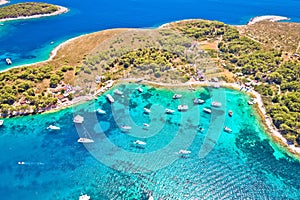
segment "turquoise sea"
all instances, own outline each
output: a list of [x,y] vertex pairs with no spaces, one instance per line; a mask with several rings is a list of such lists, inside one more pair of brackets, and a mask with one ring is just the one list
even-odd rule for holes
[[[1,149],[0,160],[0,195],[6,199],[77,199],[81,193],[87,193],[94,199],[148,199],[150,194],[156,199],[299,199],[300,189],[299,177],[300,173],[300,164],[277,147],[266,135],[252,107],[247,104],[249,97],[241,92],[228,89],[197,88],[193,92],[186,89],[160,89],[145,85],[128,84],[119,85],[107,92],[114,97],[116,103],[110,104],[103,95],[96,100],[54,113],[5,120],[5,125],[1,127],[0,144]],[[213,109],[210,115],[201,110],[206,107],[211,108],[211,101],[222,101],[222,107]],[[76,142],[79,137],[91,138],[96,142],[84,145]],[[71,120],[78,114],[84,117],[84,123],[75,125]],[[176,107],[181,103],[190,106],[187,112],[178,112]],[[194,97],[205,99],[205,104],[193,105]],[[191,151],[191,154],[183,157],[176,153],[181,149]],[[57,131],[51,131],[46,129],[51,123],[62,128]],[[165,107],[176,110],[172,116],[164,113]],[[94,112],[99,108],[106,110],[106,115],[99,115]],[[132,131],[123,132],[121,126],[132,126]],[[176,93],[184,95],[181,99],[173,100],[172,96]],[[146,146],[133,144],[137,139],[146,142]],[[112,91],[117,88],[123,92],[123,96],[118,96]],[[228,133],[223,131],[223,126],[231,127],[232,132]],[[151,109],[149,114],[144,113],[144,107]],[[138,93],[136,87],[142,87],[143,93]],[[231,118],[227,114],[230,109],[234,112]],[[143,123],[148,123],[150,127],[144,128]],[[203,131],[197,131],[199,125]]]
[[[247,103],[249,97],[241,92],[228,89],[197,88],[195,92],[184,89],[160,89],[144,85],[142,94],[135,89],[141,85],[129,84],[117,86],[109,92],[117,101],[110,105],[103,94],[96,100],[53,113],[6,119],[0,131],[0,199],[77,199],[81,193],[87,193],[93,199],[147,199],[152,196],[156,199],[195,199],[300,199],[300,164],[272,141],[265,132],[256,113]],[[300,0],[275,1],[263,1],[211,0],[205,1],[187,0],[159,1],[133,0],[115,1],[91,0],[84,2],[78,0],[68,1],[51,0],[46,2],[57,4],[70,8],[70,12],[59,16],[37,19],[6,22],[0,28],[0,67],[0,71],[7,68],[4,61],[6,57],[11,57],[15,65],[26,64],[47,59],[51,50],[60,43],[75,36],[109,28],[126,27],[156,27],[167,22],[189,18],[215,19],[231,24],[245,24],[251,17],[270,14],[288,16],[293,21],[300,22],[299,12]],[[222,107],[213,109],[211,114],[204,113],[202,109],[206,107],[211,108],[210,103],[216,100],[222,102]],[[72,120],[77,114],[82,115],[85,120],[83,124],[75,125]],[[79,137],[91,138],[96,142],[84,145],[77,142]],[[192,101],[195,97],[207,100],[205,104],[195,106]],[[190,108],[185,112],[177,112],[178,104],[187,104]],[[54,132],[46,128],[50,125],[60,126],[60,130]],[[176,110],[172,116],[164,113],[165,107]],[[173,93],[179,93],[184,96],[179,100],[172,100]],[[99,115],[94,112],[98,107],[106,111],[106,115]],[[191,151],[190,155],[182,156],[178,154],[181,149]],[[115,88],[124,92],[124,97],[113,94]],[[132,130],[128,132],[121,131],[123,125],[131,126]],[[135,140],[146,141],[146,145],[134,145]],[[225,125],[232,129],[231,134],[223,131]],[[144,107],[151,109],[151,114],[144,114]],[[231,118],[227,114],[230,109],[234,112]],[[144,123],[150,124],[148,128],[144,127]],[[197,132],[199,126],[204,129]],[[23,2],[12,0],[11,3]]]

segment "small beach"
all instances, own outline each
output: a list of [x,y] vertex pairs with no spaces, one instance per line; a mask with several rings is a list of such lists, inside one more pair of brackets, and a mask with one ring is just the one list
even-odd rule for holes
[[263,16],[258,16],[253,18],[249,21],[247,25],[252,25],[259,22],[264,21],[269,21],[273,22],[282,21],[290,20],[290,18],[282,16],[270,15],[265,15]]

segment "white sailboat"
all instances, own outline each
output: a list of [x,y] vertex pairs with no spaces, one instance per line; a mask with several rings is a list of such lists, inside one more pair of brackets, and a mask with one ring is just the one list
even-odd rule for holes
[[80,143],[94,143],[94,140],[87,138],[79,138],[77,142]]
[[4,122],[4,120],[0,120],[0,126],[2,126]]
[[60,130],[60,127],[53,125],[51,125],[47,127],[47,129],[54,130]]

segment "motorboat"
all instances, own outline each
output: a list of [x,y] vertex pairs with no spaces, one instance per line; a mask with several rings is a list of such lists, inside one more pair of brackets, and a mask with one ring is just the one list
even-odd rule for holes
[[4,120],[0,120],[0,126],[2,126],[4,122]]
[[7,64],[7,65],[11,65],[12,63],[11,59],[7,58],[5,60]]
[[138,145],[144,145],[142,146],[146,145],[146,142],[140,141],[141,140],[137,140],[132,143]]
[[79,138],[77,142],[80,143],[94,143],[94,140],[87,138]]
[[172,98],[175,99],[179,99],[183,96],[180,94],[174,94]]
[[114,94],[122,96],[120,95],[123,95],[123,92],[117,89],[115,89],[114,92]]
[[107,94],[106,97],[110,103],[114,103],[114,98],[109,94]]
[[99,108],[95,111],[99,114],[103,114],[102,115],[106,114],[106,111],[103,110]]
[[195,98],[193,102],[195,104],[201,104],[205,103],[205,101],[199,98]]
[[211,103],[211,106],[216,107],[221,107],[223,105],[219,102],[214,101],[214,102]]
[[51,125],[47,127],[47,129],[54,130],[60,130],[60,127],[52,125]]
[[211,109],[207,108],[203,108],[203,111],[206,113],[210,114],[211,113]]
[[224,127],[224,131],[229,133],[233,131],[232,130],[226,126]]
[[144,90],[140,87],[138,87],[137,89],[141,94],[143,91]]
[[90,200],[90,196],[89,196],[86,194],[81,194],[83,195],[79,196],[79,200]]
[[178,111],[187,111],[188,109],[188,105],[182,105],[182,104],[178,106]]
[[144,108],[144,112],[148,114],[152,111],[151,110],[147,108]]
[[233,114],[233,112],[231,110],[228,112],[228,114],[231,118]]
[[166,108],[165,111],[166,114],[172,114],[176,111],[171,109],[170,109]]
[[76,115],[73,120],[74,123],[81,124],[84,122],[84,117],[80,116],[81,115]]

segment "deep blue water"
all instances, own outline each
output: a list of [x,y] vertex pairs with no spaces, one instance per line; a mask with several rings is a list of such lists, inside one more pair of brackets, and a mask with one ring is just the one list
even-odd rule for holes
[[[0,71],[8,67],[5,62],[6,57],[11,58],[14,66],[31,63],[48,59],[51,50],[61,42],[78,35],[84,34],[110,28],[125,27],[134,27],[138,28],[145,27],[155,27],[164,23],[177,20],[192,18],[199,18],[222,21],[226,23],[235,25],[246,24],[251,17],[270,14],[287,16],[294,21],[300,21],[299,11],[300,5],[300,0],[289,0],[285,1],[275,0],[262,1],[214,0],[208,0],[204,1],[196,0],[153,0],[149,1],[143,0],[118,0],[114,1],[94,0],[88,0],[84,2],[77,0],[67,1],[55,0],[43,1],[64,6],[70,8],[70,12],[64,15],[47,18],[22,21],[6,22],[4,26],[0,26],[0,61]],[[12,0],[11,3],[24,2],[21,0]],[[54,41],[53,45],[49,44]]]
[[[238,91],[230,90],[199,88],[194,92],[187,90],[164,90],[142,85],[143,93],[138,93],[136,84],[118,85],[118,89],[124,92],[124,97],[113,94],[113,90],[107,91],[116,99],[114,104],[108,103],[104,95],[97,100],[55,113],[30,116],[14,119],[6,119],[0,135],[0,195],[10,199],[77,199],[81,193],[87,193],[94,199],[148,199],[149,193],[156,199],[299,199],[300,189],[299,177],[300,173],[300,164],[275,145],[266,135],[261,126],[252,107],[247,104],[249,97]],[[211,115],[203,112],[202,108],[209,107],[213,100],[222,101],[222,107],[214,109]],[[94,139],[94,143],[85,145],[76,142],[79,137],[88,137]],[[83,116],[85,120],[83,124],[76,125],[71,121],[76,114]],[[199,96],[207,102],[202,105],[193,105],[192,99]],[[187,104],[189,108],[188,112],[178,112],[176,108],[180,104]],[[181,149],[186,149],[192,152],[189,156],[181,157],[176,153]],[[52,123],[62,128],[58,131],[51,131],[46,129]],[[127,133],[121,131],[121,125],[128,125],[132,127],[131,131]],[[182,100],[172,100],[173,93],[179,93],[183,95]],[[166,107],[177,111],[172,115],[167,115],[163,112]],[[132,144],[138,139],[148,143],[143,147]],[[94,110],[98,108],[106,110],[106,115],[97,115]],[[231,134],[223,131],[224,124],[232,129]],[[150,114],[143,113],[144,106],[151,110]],[[147,129],[143,129],[143,122],[151,126]],[[231,118],[227,114],[230,109],[234,112]],[[199,124],[204,130],[196,131]]]

